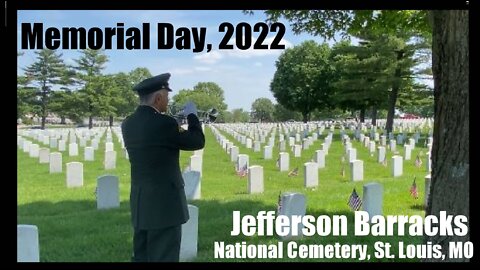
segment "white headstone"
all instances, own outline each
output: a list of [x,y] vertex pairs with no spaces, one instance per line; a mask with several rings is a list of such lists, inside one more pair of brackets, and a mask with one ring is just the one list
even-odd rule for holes
[[79,187],[83,186],[83,164],[79,162],[71,162],[66,164],[66,184],[68,188],[75,187]]
[[349,148],[347,152],[348,160],[348,162],[352,162],[357,159],[357,152],[355,148]]
[[394,155],[392,158],[392,176],[394,177],[401,176],[403,173],[403,158],[402,156]]
[[403,135],[402,134],[398,134],[397,137],[397,143],[401,145],[402,143],[403,145]]
[[249,165],[249,156],[245,154],[239,154],[237,160],[237,169],[239,170],[245,167],[245,165],[248,169]]
[[415,149],[415,145],[416,141],[415,143],[415,138],[410,138],[409,140],[410,146],[412,150]]
[[316,150],[315,153],[315,161],[317,164],[318,168],[325,168],[325,152],[322,150]]
[[371,221],[373,216],[382,215],[383,195],[383,188],[381,184],[373,182],[363,185],[363,210],[368,213]]
[[62,154],[59,152],[52,152],[54,153],[50,153],[49,162],[49,173],[61,173],[62,171]]
[[289,153],[285,152],[280,152],[279,155],[279,170],[282,171],[288,171],[289,169]]
[[50,157],[50,149],[48,148],[41,148],[39,151],[39,162],[40,164],[44,164],[49,163]]
[[198,171],[193,171],[191,170],[183,173],[183,178],[185,183],[185,187],[184,188],[187,200],[196,200],[201,199],[201,181],[200,172]]
[[251,138],[247,138],[246,141],[246,147],[247,149],[251,149],[252,147],[252,139]]
[[45,145],[49,145],[50,141],[50,137],[48,136],[44,136],[43,139],[43,141],[40,141]]
[[431,173],[429,172],[431,172],[431,166],[432,162],[431,160],[431,156],[430,152],[427,152],[426,157],[426,168],[427,172]]
[[116,208],[120,206],[119,193],[119,181],[118,177],[111,175],[105,175],[97,178],[97,188],[96,192],[97,202],[97,209],[101,209]]
[[236,146],[232,146],[230,149],[230,159],[232,162],[236,162],[238,157],[239,152],[239,148]]
[[328,143],[322,143],[321,145],[322,147],[323,152],[324,150],[325,155],[328,155],[328,151],[329,145]]
[[200,176],[202,176],[203,159],[202,156],[196,155],[192,155],[190,158],[190,170],[195,171],[196,171],[200,172]]
[[182,224],[182,234],[180,248],[179,260],[183,262],[184,261],[191,261],[197,257],[198,237],[198,227],[199,211],[198,207],[189,204],[188,209],[190,218],[186,223]]
[[200,150],[196,150],[192,153],[194,154],[192,155],[201,156],[203,160],[203,153],[204,149],[198,149]]
[[304,138],[302,142],[302,149],[307,150],[309,147],[309,140],[306,138]]
[[23,139],[24,141],[23,137],[22,137],[18,135],[17,136],[17,146],[21,149],[23,149]]
[[114,147],[113,143],[111,142],[106,142],[105,145],[105,152],[112,151],[113,151]]
[[387,136],[383,135],[381,137],[380,135],[381,144],[382,146],[386,146],[386,137]]
[[39,145],[37,144],[31,144],[30,146],[29,153],[29,157],[37,157],[38,159],[39,155]]
[[25,153],[29,153],[30,151],[31,141],[25,140],[23,142],[23,146],[22,148]]
[[50,139],[49,147],[52,148],[57,148],[57,139],[53,137],[51,138]]
[[99,140],[95,138],[95,140],[94,138],[91,142],[91,146],[95,149],[93,150],[98,150],[99,146]]
[[248,169],[248,182],[247,191],[249,194],[258,193],[263,193],[264,189],[263,178],[263,168],[262,166],[254,165],[255,166],[250,166]]
[[392,139],[390,141],[390,149],[392,152],[396,151],[396,140]]
[[58,149],[58,150],[63,152],[64,151],[66,150],[66,141],[64,140],[59,140]]
[[[291,222],[293,215],[302,217],[306,214],[306,198],[304,194],[290,192],[286,192],[281,195],[280,203],[279,216],[282,215],[289,217]],[[302,231],[303,227],[303,223],[299,223],[294,236],[293,232],[292,234],[293,226],[291,231],[290,229],[288,234],[284,236],[280,236],[283,240],[301,238],[303,235]]]
[[301,152],[302,146],[300,145],[295,144],[294,147],[294,157],[301,157]]
[[269,145],[265,146],[264,147],[264,159],[268,160],[271,159],[272,159],[272,149],[273,147]]
[[116,168],[116,151],[106,151],[105,153],[104,164],[104,168],[105,170],[114,169]]
[[308,188],[311,187],[317,187],[319,182],[318,175],[318,166],[316,162],[306,162],[308,163],[304,163],[304,187]]
[[81,147],[85,147],[86,145],[86,139],[84,137],[80,137],[79,142],[79,146]]
[[377,161],[380,163],[384,162],[384,161],[386,157],[385,158],[386,151],[384,146],[379,146],[378,149],[378,157]]
[[69,156],[77,156],[78,154],[78,145],[75,143],[70,143],[69,146]]
[[406,144],[404,146],[404,159],[407,160],[411,160],[411,151],[412,149],[410,145]]
[[376,145],[375,141],[371,141],[370,143],[369,141],[369,153],[373,155],[374,154],[376,149]]
[[289,146],[293,146],[295,143],[295,138],[293,137],[289,137]]
[[369,147],[370,146],[372,142],[375,143],[375,141],[370,141],[370,138],[366,136],[364,138],[364,145],[365,147]]
[[254,152],[260,152],[261,148],[261,146],[260,141],[256,141],[255,140],[254,145],[253,149],[254,147]]
[[37,226],[33,225],[27,225],[21,224],[17,226],[17,262],[40,262],[39,242],[38,231]]
[[280,152],[284,152],[286,148],[286,144],[285,141],[280,141],[279,146],[279,150]]
[[85,147],[84,150],[84,160],[87,161],[94,161],[94,148],[90,146],[91,147]]
[[351,162],[350,161],[351,177],[351,181],[362,181],[364,177],[363,176],[364,173],[363,162],[362,160],[355,160]]

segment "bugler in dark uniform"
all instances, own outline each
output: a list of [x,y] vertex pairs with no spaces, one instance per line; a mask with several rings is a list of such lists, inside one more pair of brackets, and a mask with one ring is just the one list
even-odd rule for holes
[[[133,114],[126,118],[122,124],[122,132],[131,165],[131,191],[130,195],[131,219],[134,229],[134,252],[133,261],[178,261],[181,231],[181,224],[187,222],[189,216],[182,175],[179,164],[179,150],[196,150],[204,148],[205,140],[199,120],[195,114],[188,114],[188,130],[183,130],[174,118],[164,114],[156,108],[161,107],[159,98],[154,105],[140,105]],[[161,89],[171,91],[168,85],[170,74],[166,73],[143,81],[134,87],[141,97],[154,93]]]

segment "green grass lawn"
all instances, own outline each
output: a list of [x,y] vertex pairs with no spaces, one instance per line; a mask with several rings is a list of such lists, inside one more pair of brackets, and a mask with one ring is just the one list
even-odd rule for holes
[[[391,151],[387,150],[388,168],[378,163],[376,155],[370,156],[367,149],[357,141],[352,140],[352,147],[357,148],[357,159],[364,160],[364,181],[350,182],[349,165],[345,166],[346,176],[341,176],[341,157],[345,152],[340,140],[339,130],[336,130],[326,161],[326,168],[319,170],[319,186],[314,189],[303,188],[303,163],[310,161],[322,143],[327,131],[307,150],[302,151],[302,158],[294,158],[290,152],[290,170],[299,166],[299,176],[287,177],[288,172],[279,172],[275,164],[279,152],[277,136],[272,160],[263,160],[263,151],[255,153],[252,149],[247,149],[225,132],[221,133],[240,148],[240,153],[249,155],[250,165],[259,165],[264,167],[264,194],[247,195],[247,178],[238,177],[229,156],[216,140],[210,128],[205,127],[206,143],[203,155],[202,199],[190,202],[199,207],[198,262],[229,261],[358,261],[354,259],[263,259],[214,259],[214,241],[223,241],[228,244],[245,241],[249,244],[270,244],[279,242],[278,236],[229,236],[232,229],[232,211],[239,210],[243,214],[255,215],[262,210],[275,210],[279,193],[289,191],[304,193],[307,199],[307,214],[316,216],[323,215],[346,215],[348,219],[348,236],[317,236],[305,237],[297,242],[305,244],[369,244],[369,254],[373,254],[373,245],[376,241],[391,242],[393,254],[397,254],[398,242],[402,241],[406,244],[422,244],[422,237],[402,236],[381,237],[367,236],[354,236],[353,213],[346,204],[353,188],[362,196],[364,183],[377,182],[383,185],[383,215],[424,215],[423,205],[424,197],[425,158],[424,137],[420,139],[412,153],[412,160],[403,162],[403,176],[392,179],[391,174]],[[40,258],[41,262],[129,262],[132,254],[132,232],[129,207],[130,177],[130,165],[114,134],[113,139],[117,153],[117,169],[105,171],[103,167],[105,135],[99,145],[99,149],[95,151],[95,161],[83,161],[83,148],[79,146],[79,156],[68,158],[68,151],[63,153],[63,173],[49,174],[49,164],[38,164],[38,158],[31,158],[18,147],[17,154],[17,224],[34,224],[39,228]],[[95,196],[96,178],[106,174],[118,175],[120,182],[120,208],[108,210],[97,210]],[[66,188],[65,162],[78,161],[84,163],[84,187]],[[418,200],[413,199],[408,192],[416,175],[419,194]],[[186,167],[193,152],[181,152],[181,169]],[[423,150],[423,165],[419,168],[414,166],[415,156]],[[403,156],[403,146],[397,144],[397,151]],[[371,261],[377,261],[372,255]]]

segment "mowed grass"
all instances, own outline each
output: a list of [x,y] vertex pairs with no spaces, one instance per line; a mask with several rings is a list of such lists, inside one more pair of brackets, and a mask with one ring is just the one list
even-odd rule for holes
[[[231,236],[233,211],[238,210],[243,215],[257,215],[259,211],[276,211],[279,192],[301,192],[307,196],[307,215],[346,215],[348,220],[348,236],[310,236],[296,241],[300,244],[367,244],[372,261],[403,261],[399,259],[376,259],[373,255],[375,242],[380,241],[392,243],[392,254],[398,254],[398,241],[408,244],[422,244],[422,237],[408,236],[408,225],[405,236],[354,236],[354,214],[346,204],[354,187],[362,197],[364,184],[374,181],[383,185],[383,215],[424,215],[423,205],[424,197],[424,178],[427,173],[425,166],[427,149],[423,148],[425,136],[420,139],[412,153],[412,159],[403,163],[403,175],[394,179],[391,175],[391,151],[387,149],[388,168],[377,162],[377,155],[371,156],[368,151],[360,142],[352,140],[352,147],[357,148],[357,159],[364,160],[364,181],[350,182],[350,167],[345,163],[345,177],[341,176],[342,167],[341,158],[345,152],[337,129],[334,135],[333,142],[326,157],[326,168],[319,170],[319,187],[312,189],[303,187],[303,164],[313,158],[315,150],[319,150],[327,131],[307,150],[302,150],[302,158],[294,158],[287,145],[287,150],[290,154],[290,169],[299,168],[299,176],[287,177],[288,172],[279,172],[275,164],[279,152],[277,136],[272,160],[263,160],[263,151],[257,152],[246,148],[225,132],[219,131],[240,148],[240,153],[249,155],[251,165],[264,166],[264,194],[247,194],[247,179],[236,176],[234,165],[229,156],[215,139],[210,127],[205,127],[206,143],[203,155],[202,199],[189,202],[199,208],[198,262],[241,261],[359,261],[355,259],[290,259],[285,256],[281,259],[214,259],[214,241],[224,241],[226,245],[244,241],[248,244],[276,244],[279,240],[278,236]],[[63,173],[49,174],[49,164],[38,164],[38,158],[31,158],[22,149],[17,150],[17,224],[34,224],[39,228],[40,258],[41,262],[129,262],[132,254],[132,231],[129,206],[130,178],[130,165],[115,135],[113,135],[114,146],[117,153],[117,169],[105,171],[103,167],[105,135],[99,145],[99,149],[95,151],[95,161],[83,161],[83,148],[79,146],[79,156],[68,158],[68,152],[63,152]],[[96,210],[95,186],[97,177],[105,174],[118,175],[120,183],[120,207],[116,209]],[[79,161],[84,164],[84,187],[66,188],[66,162]],[[420,197],[416,200],[411,197],[409,190],[415,175]],[[193,152],[181,151],[181,169],[186,167]],[[415,157],[422,150],[423,165],[419,168],[414,166]],[[403,156],[403,146],[397,144],[397,151]]]

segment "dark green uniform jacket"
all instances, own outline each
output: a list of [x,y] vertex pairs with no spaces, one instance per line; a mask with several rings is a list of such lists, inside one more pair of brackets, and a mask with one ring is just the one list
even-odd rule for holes
[[205,141],[200,122],[196,116],[191,113],[188,117],[188,130],[181,129],[174,118],[157,112],[153,107],[140,105],[133,114],[126,118],[122,124],[122,132],[125,145],[128,152],[131,165],[131,187],[130,200],[132,224],[134,228],[143,230],[158,229],[185,223],[189,219],[187,203],[184,188],[184,183],[179,164],[179,150],[198,150],[204,147]]

